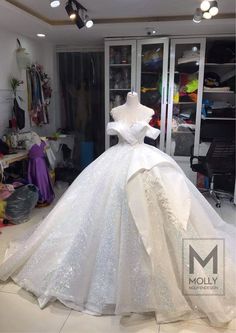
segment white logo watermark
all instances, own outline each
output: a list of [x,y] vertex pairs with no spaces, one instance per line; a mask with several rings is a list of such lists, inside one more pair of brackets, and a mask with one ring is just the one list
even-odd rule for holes
[[182,291],[184,295],[224,295],[225,291],[224,279],[225,247],[224,239],[202,238],[193,239],[187,238],[182,241]]

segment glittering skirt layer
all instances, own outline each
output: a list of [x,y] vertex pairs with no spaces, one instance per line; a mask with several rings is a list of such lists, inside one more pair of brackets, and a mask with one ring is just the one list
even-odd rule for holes
[[[155,187],[150,185],[150,192],[148,188],[150,179],[144,182],[150,197],[148,209],[153,210],[157,222],[153,230],[157,252],[153,257],[148,254],[133,216],[130,211],[128,199],[125,191],[129,166],[133,147],[120,144],[110,149],[83,171],[66,192],[55,207],[30,236],[12,245],[0,267],[0,279],[5,280],[10,277],[19,285],[35,294],[41,307],[54,300],[59,300],[67,306],[80,311],[88,311],[94,314],[124,314],[134,312],[140,313],[154,311],[158,322],[207,316],[211,321],[221,323],[231,320],[235,315],[235,310],[232,306],[235,298],[230,270],[226,264],[226,289],[227,295],[223,297],[184,296],[181,291],[182,253],[182,238],[187,237],[226,237],[236,231],[225,224],[191,183],[187,183],[191,194],[191,209],[187,231],[184,231],[165,219],[164,208],[156,203]],[[151,154],[159,154],[158,150],[143,145],[143,149],[151,150]]]

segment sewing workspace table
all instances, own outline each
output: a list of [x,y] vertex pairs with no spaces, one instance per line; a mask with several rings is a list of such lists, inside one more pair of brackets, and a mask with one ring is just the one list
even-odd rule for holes
[[0,162],[3,168],[3,169],[8,168],[10,164],[20,161],[28,159],[28,151],[26,150],[15,151],[17,153],[4,155],[4,157],[0,159]]

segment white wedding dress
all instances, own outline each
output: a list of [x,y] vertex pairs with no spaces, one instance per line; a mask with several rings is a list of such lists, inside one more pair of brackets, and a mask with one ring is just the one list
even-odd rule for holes
[[[221,324],[229,321],[236,316],[235,307],[234,258],[232,251],[234,245],[235,227],[226,224],[187,178],[173,159],[156,148],[143,143],[145,136],[156,138],[160,131],[150,127],[146,121],[137,121],[130,125],[119,120],[108,124],[108,135],[118,135],[119,143],[109,149],[85,169],[72,184],[49,214],[28,238],[12,244],[4,261],[0,266],[0,279],[5,280],[10,277],[20,286],[36,295],[41,308],[49,302],[58,300],[71,308],[96,314],[125,314],[133,312],[140,313],[154,311],[158,322],[162,322],[201,317],[208,317],[210,321]],[[224,296],[184,296],[181,290],[182,258],[182,238],[224,238],[226,242],[225,281],[226,291]]]

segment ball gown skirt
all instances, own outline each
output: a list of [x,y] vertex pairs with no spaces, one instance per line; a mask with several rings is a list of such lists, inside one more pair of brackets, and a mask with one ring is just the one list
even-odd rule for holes
[[[235,258],[233,254],[235,228],[225,223],[185,175],[173,159],[156,148],[143,143],[145,135],[155,139],[160,132],[144,122],[137,122],[130,126],[121,121],[108,124],[108,135],[119,135],[119,143],[109,149],[85,169],[72,184],[49,214],[30,235],[12,243],[0,268],[0,280],[6,280],[10,277],[20,286],[36,295],[41,309],[49,302],[58,300],[67,306],[79,311],[85,311],[95,314],[116,314],[141,313],[155,311],[157,322],[167,322],[183,319],[207,317],[212,323],[223,324],[235,317]],[[224,238],[226,243],[225,276],[225,296],[185,296],[182,291],[182,244],[183,238]]]

